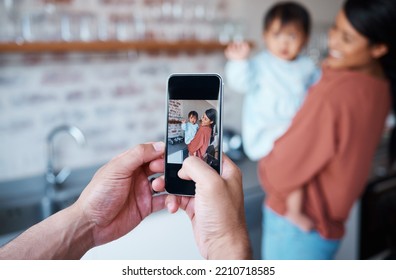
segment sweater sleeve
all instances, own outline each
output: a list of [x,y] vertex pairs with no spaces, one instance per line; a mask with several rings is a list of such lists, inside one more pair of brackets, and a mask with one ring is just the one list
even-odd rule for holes
[[243,93],[244,94],[248,92],[249,86],[250,76],[249,65],[249,61],[245,60],[231,60],[226,63],[225,70],[225,74],[227,85],[233,90],[239,93]]
[[303,187],[305,183],[315,176],[328,162],[336,152],[336,113],[329,102],[323,101],[320,94],[309,94],[305,102],[295,117],[287,132],[275,142],[275,146],[269,155],[260,160],[258,166],[259,179],[261,184],[265,190],[281,199],[285,199],[289,193],[296,189]]
[[200,128],[199,128],[195,136],[188,145],[188,150],[190,154],[192,154],[199,150],[201,146],[202,146],[204,141],[204,137],[203,130]]

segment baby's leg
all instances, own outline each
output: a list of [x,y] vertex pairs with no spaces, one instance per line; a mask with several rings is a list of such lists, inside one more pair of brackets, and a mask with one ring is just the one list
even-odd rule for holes
[[299,189],[292,192],[287,199],[287,207],[286,218],[296,225],[302,230],[307,232],[313,229],[313,223],[310,218],[305,215],[302,211],[303,207],[303,189]]

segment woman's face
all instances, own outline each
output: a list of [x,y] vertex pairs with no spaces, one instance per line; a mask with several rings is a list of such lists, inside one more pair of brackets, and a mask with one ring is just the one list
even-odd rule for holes
[[214,122],[212,121],[207,117],[205,113],[204,113],[201,119],[201,125],[204,126],[208,126]]
[[368,39],[362,35],[356,30],[354,28],[348,20],[343,10],[338,13],[335,23],[329,32],[329,40],[328,45],[329,49],[329,53],[325,61],[325,65],[333,69],[342,70],[351,70],[365,72],[370,72],[370,70],[377,61],[377,59],[373,55],[373,46],[369,44]]

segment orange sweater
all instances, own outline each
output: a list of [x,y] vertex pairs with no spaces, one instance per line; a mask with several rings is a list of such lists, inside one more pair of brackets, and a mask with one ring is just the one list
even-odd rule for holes
[[209,126],[200,126],[196,134],[193,139],[188,146],[188,150],[190,155],[195,154],[193,153],[197,152],[196,156],[200,157],[202,159],[205,154],[209,144],[211,136],[212,130],[213,129]]
[[287,195],[294,190],[304,188],[304,212],[315,222],[315,227],[324,238],[333,239],[340,239],[344,233],[344,224],[353,205],[363,191],[371,166],[371,162],[382,134],[385,120],[390,109],[391,100],[389,83],[384,80],[378,79],[361,73],[342,71],[324,70],[321,81],[311,88],[306,100],[286,133],[275,142],[274,148],[270,154],[259,161],[258,172],[260,182],[266,192],[266,204],[281,215],[285,215]]

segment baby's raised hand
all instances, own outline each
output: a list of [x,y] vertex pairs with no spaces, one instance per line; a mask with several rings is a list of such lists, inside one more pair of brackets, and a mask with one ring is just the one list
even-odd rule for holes
[[225,50],[225,55],[227,59],[232,60],[243,60],[247,58],[249,56],[250,52],[250,47],[248,43],[246,42],[243,42],[239,43],[233,43],[229,44]]

